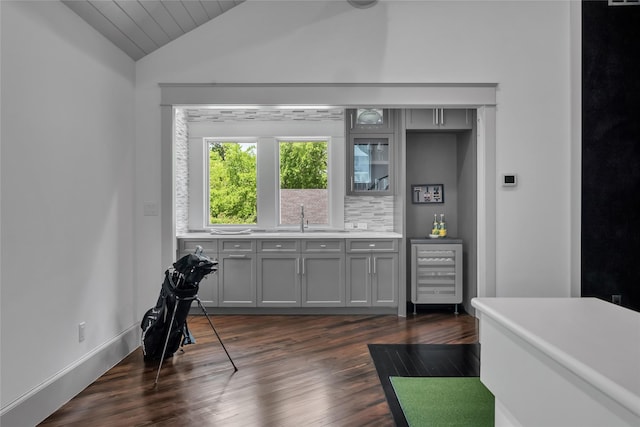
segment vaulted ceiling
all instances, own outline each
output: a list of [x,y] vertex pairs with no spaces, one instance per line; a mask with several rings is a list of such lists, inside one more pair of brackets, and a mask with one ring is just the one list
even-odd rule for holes
[[61,0],[70,8],[89,24],[126,53],[133,59],[137,60],[197,27],[219,16],[245,1],[245,0]]

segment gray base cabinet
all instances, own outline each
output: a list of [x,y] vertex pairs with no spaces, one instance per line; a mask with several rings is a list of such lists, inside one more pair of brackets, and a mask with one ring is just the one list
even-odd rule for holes
[[462,244],[411,244],[411,251],[411,301],[415,304],[458,304],[462,302],[462,274],[463,258]]
[[354,240],[347,240],[347,306],[397,306],[398,302],[397,290],[398,286],[398,258],[397,249],[397,240],[392,239],[384,240]]
[[316,306],[329,307],[345,306],[345,277],[344,270],[345,259],[343,254],[309,254],[302,257],[302,307]]
[[219,306],[224,307],[256,307],[256,264],[255,241],[251,240],[219,240],[219,269],[218,273],[219,277]]
[[212,239],[180,239],[178,243],[178,256],[194,252],[197,246],[203,247],[205,255],[218,260],[218,273],[209,275],[201,281],[199,296],[204,305],[216,307],[270,307],[275,308],[298,307],[398,307],[398,239],[235,239]]
[[219,306],[236,307],[256,307],[256,256],[245,254],[226,254],[219,257]]
[[367,254],[356,254],[358,255],[349,254],[347,257],[347,306],[367,306],[371,305],[371,257]]
[[391,253],[387,254],[377,254],[372,256],[372,264],[373,268],[372,277],[372,306],[396,306],[398,303],[397,289],[398,277],[398,266],[399,262],[397,253]]
[[258,299],[257,306],[262,307],[296,307],[300,306],[301,300],[300,283],[301,285],[300,272],[300,258],[298,255],[276,254],[259,254],[257,266],[257,297]]

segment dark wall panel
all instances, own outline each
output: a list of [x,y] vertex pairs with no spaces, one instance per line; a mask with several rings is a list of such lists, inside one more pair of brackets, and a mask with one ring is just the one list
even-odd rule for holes
[[622,295],[622,305],[640,311],[640,6],[609,6],[606,1],[587,1],[582,3],[582,256],[582,296],[594,296],[611,301],[613,295]]

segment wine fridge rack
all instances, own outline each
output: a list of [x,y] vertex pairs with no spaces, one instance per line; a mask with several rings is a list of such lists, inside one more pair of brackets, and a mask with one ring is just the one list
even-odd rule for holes
[[411,300],[413,304],[458,304],[462,302],[462,273],[463,257],[462,244],[411,244],[411,281],[412,285],[411,294]]

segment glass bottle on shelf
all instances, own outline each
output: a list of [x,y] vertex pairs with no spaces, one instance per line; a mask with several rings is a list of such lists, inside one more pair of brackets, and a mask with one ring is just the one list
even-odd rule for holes
[[437,214],[434,214],[434,219],[432,227],[431,234],[433,236],[439,236],[439,223],[437,219]]
[[439,236],[442,237],[446,237],[447,235],[447,230],[446,223],[444,219],[444,214],[440,214],[439,232]]

